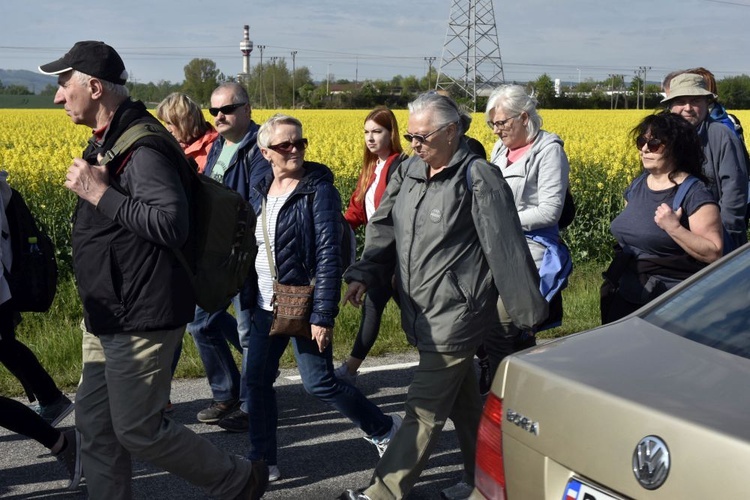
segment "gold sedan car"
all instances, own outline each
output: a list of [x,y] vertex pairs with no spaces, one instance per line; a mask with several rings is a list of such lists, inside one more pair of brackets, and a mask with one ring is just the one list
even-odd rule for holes
[[474,498],[521,500],[704,499],[750,499],[750,355],[750,245],[746,245],[633,314],[613,324],[563,338],[506,358],[500,367],[487,400],[479,430]]

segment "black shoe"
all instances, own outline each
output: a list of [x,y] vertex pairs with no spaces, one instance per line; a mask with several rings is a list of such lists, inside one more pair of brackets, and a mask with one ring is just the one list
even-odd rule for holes
[[220,402],[212,401],[211,405],[207,408],[198,412],[196,419],[200,422],[208,424],[216,424],[223,418],[237,409],[240,401],[234,400]]
[[490,371],[489,362],[488,358],[481,358],[479,361],[480,372],[479,381],[479,388],[481,396],[485,396],[489,393],[491,389],[492,381],[490,377]]
[[249,415],[241,409],[238,409],[218,421],[218,426],[229,432],[241,433],[242,432],[248,432],[249,426]]

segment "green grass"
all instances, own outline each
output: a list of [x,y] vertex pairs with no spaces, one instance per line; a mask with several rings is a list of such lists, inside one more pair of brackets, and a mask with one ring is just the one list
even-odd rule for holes
[[[31,349],[61,388],[68,391],[74,390],[79,380],[81,371],[81,328],[82,311],[75,286],[71,279],[65,279],[59,285],[57,295],[50,311],[46,313],[25,313],[21,324],[17,328],[17,337]],[[540,333],[541,338],[559,337],[599,325],[598,293],[603,265],[595,263],[585,263],[576,266],[571,276],[569,286],[564,292],[564,315],[563,326]],[[376,356],[391,352],[401,352],[411,349],[400,326],[400,315],[398,307],[391,301],[388,305],[382,321],[380,334],[370,354]],[[349,305],[342,307],[337,320],[334,335],[334,357],[336,364],[348,356],[359,326],[360,310]],[[204,377],[205,372],[192,339],[188,333],[184,338],[182,355],[175,377]],[[0,365],[0,394],[8,396],[18,396],[23,393],[20,383],[10,374],[4,366]],[[282,366],[294,366],[293,352],[289,347],[282,358]],[[239,364],[239,354],[235,352],[235,356]]]

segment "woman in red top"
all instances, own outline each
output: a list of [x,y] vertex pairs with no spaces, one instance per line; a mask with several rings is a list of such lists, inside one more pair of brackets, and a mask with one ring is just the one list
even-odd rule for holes
[[[364,122],[364,161],[357,185],[344,216],[353,229],[366,224],[379,205],[391,175],[406,157],[402,152],[397,121],[392,111],[384,107],[378,107],[368,114]],[[382,314],[388,301],[394,294],[391,286],[380,288],[369,288],[362,309],[360,327],[350,355],[335,371],[338,378],[354,384],[358,369],[372,347],[378,334]]]
[[210,148],[218,136],[218,133],[211,124],[206,121],[199,105],[184,93],[175,92],[168,95],[156,108],[157,117],[164,122],[167,129],[179,142],[187,156],[195,159],[198,166],[198,172],[203,173]]

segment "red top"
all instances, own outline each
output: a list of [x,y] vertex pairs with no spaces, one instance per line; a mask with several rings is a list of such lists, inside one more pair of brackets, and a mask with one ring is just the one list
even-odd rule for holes
[[212,126],[204,135],[187,145],[183,145],[184,152],[189,157],[194,158],[198,166],[198,172],[203,174],[205,167],[208,154],[213,143],[218,138],[218,133]]
[[[361,225],[365,225],[367,222],[366,210],[364,204],[364,196],[361,202],[355,200],[360,188],[356,188],[350,199],[349,205],[344,215],[345,218],[352,228],[355,229]],[[384,165],[375,191],[374,202],[376,208],[378,207],[387,186],[388,173],[395,160],[402,154],[397,152],[389,156]],[[374,168],[365,191],[372,185],[375,180],[375,170]]]

